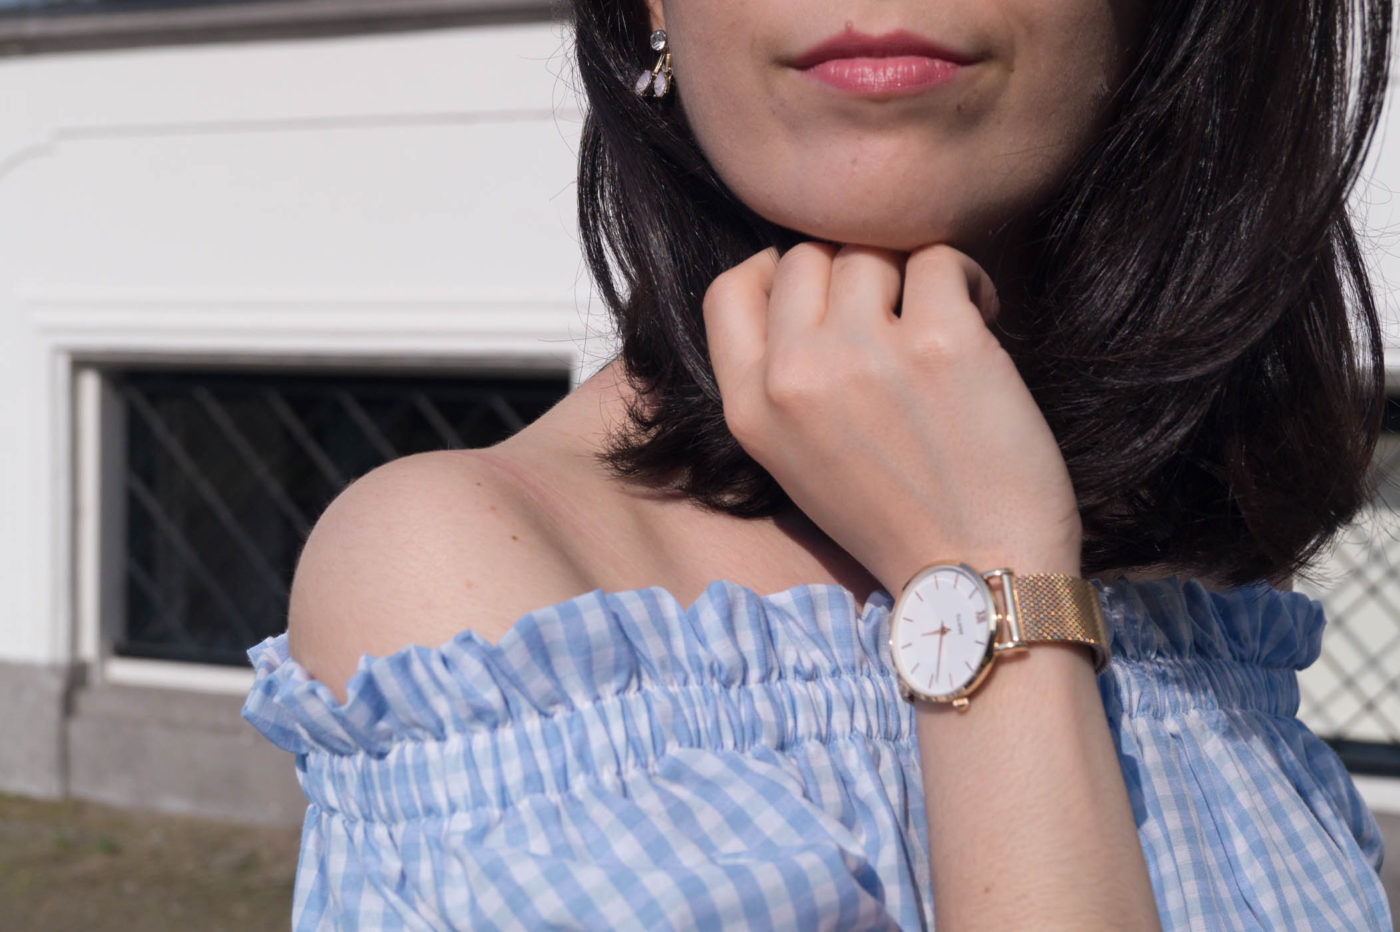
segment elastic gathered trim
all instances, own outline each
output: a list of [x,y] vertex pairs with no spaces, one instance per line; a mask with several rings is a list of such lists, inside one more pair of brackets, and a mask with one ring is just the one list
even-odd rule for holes
[[383,756],[313,751],[299,756],[298,776],[309,799],[321,808],[384,822],[479,808],[507,808],[521,799],[546,793],[566,794],[577,781],[622,777],[669,755],[690,750],[742,754],[760,750],[782,752],[804,744],[860,740],[891,744],[915,741],[913,708],[899,696],[892,677],[852,676],[816,680],[745,684],[719,689],[707,684],[654,688],[601,698],[549,715],[530,713],[491,730],[455,733],[440,740],[399,741]]
[[[790,752],[800,747],[858,742],[917,749],[913,707],[899,696],[895,676],[854,674],[717,687],[713,684],[671,685],[627,692],[544,713],[533,710],[495,729],[455,733],[440,739],[399,740],[384,756],[314,750],[299,757],[298,775],[308,799],[321,809],[357,821],[395,822],[484,810],[503,810],[535,797],[567,797],[579,783],[614,785],[653,768],[666,756],[693,750],[719,753]],[[1291,670],[1258,668],[1229,660],[1116,661],[1098,680],[1110,718],[1161,721],[1203,712],[1290,718],[1297,707],[1296,675]]]

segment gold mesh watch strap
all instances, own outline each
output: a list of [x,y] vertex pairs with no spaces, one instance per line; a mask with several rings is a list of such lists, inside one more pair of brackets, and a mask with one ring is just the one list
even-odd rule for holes
[[1022,642],[1055,641],[1075,641],[1089,644],[1095,656],[1095,673],[1101,673],[1108,667],[1110,659],[1109,640],[1096,588],[1087,580],[1062,574],[1030,574],[1013,576],[1012,588],[1015,601],[1015,612]]

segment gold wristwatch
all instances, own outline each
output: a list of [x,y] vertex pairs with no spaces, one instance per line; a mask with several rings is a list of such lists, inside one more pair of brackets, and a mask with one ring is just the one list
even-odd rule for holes
[[[942,562],[923,567],[905,585],[892,608],[889,644],[901,694],[908,701],[922,700],[950,703],[961,712],[968,708],[970,695],[984,681],[996,657],[1003,652],[1023,651],[1036,642],[1073,642],[1086,644],[1093,650],[1096,674],[1104,672],[1110,661],[1109,641],[1096,589],[1087,579],[1061,574],[1030,574],[1018,577],[1008,568],[981,573],[964,563]],[[989,580],[1000,578],[1000,604],[994,599]]]

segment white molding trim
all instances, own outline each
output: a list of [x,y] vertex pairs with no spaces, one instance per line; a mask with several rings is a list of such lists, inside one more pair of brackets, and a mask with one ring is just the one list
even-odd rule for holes
[[[48,442],[37,451],[41,463],[44,491],[42,498],[48,503],[50,518],[45,525],[50,540],[37,543],[48,555],[46,576],[48,583],[47,627],[49,658],[65,661],[76,659],[75,647],[84,640],[78,631],[77,598],[80,592],[91,591],[88,585],[80,585],[76,572],[80,554],[74,507],[79,462],[75,441],[74,371],[72,357],[67,353],[51,351],[45,354],[48,404]],[[37,397],[44,398],[44,386],[36,386]]]
[[107,440],[115,434],[104,418],[114,412],[105,402],[110,390],[99,370],[83,365],[74,369],[73,417],[73,483],[74,517],[71,528],[74,627],[73,634],[73,660],[95,667],[104,655],[103,619],[111,616],[113,592],[111,569],[107,564],[109,536],[116,530],[107,519],[111,512],[108,494],[113,486],[109,481]]
[[111,684],[198,691],[219,694],[246,695],[254,683],[254,671],[217,665],[122,657],[107,657],[102,664],[102,682]]
[[[52,355],[83,362],[100,362],[332,367],[346,364],[379,368],[534,371],[551,369],[570,372],[575,387],[590,351],[588,321],[575,304],[550,295],[471,293],[356,293],[279,291],[247,292],[30,286],[18,288],[15,295]],[[66,372],[68,362],[54,360]]]
[[360,361],[378,365],[430,366],[472,369],[490,361],[527,369],[552,368],[578,370],[585,348],[577,344],[588,335],[587,321],[573,302],[546,295],[436,294],[352,294],[279,292],[249,293],[65,288],[24,286],[15,293],[36,329],[55,351],[88,359],[122,359],[129,356],[196,358],[222,357],[234,365],[265,357],[269,363]]

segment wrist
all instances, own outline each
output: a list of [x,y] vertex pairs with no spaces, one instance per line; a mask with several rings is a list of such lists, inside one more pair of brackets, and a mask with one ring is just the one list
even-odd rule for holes
[[[939,735],[962,733],[968,728],[983,729],[989,721],[1003,721],[1009,716],[1026,716],[1034,706],[1035,714],[1049,716],[1060,710],[1065,722],[1092,723],[1095,719],[1085,716],[1084,702],[1092,710],[1098,691],[1093,655],[1087,645],[1063,643],[1040,643],[1032,650],[998,657],[965,712],[955,711],[948,703],[918,702],[914,704],[917,727],[936,729]],[[1066,703],[1074,703],[1072,712],[1066,708]],[[947,723],[962,722],[961,726]]]
[[891,657],[905,700],[948,704],[963,712],[1001,658],[1039,651],[1041,644],[1077,646],[1064,659],[1078,659],[1091,676],[1106,669],[1111,659],[1108,636],[1098,594],[1089,581],[1069,573],[1035,572],[1020,574],[1005,566],[983,572],[967,563],[945,561],[928,566],[914,575],[896,596],[889,635]]

